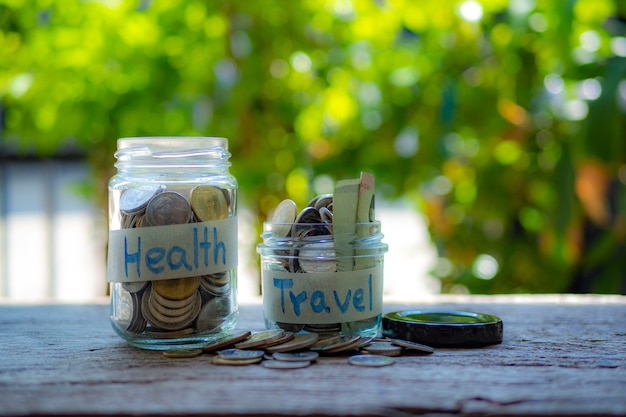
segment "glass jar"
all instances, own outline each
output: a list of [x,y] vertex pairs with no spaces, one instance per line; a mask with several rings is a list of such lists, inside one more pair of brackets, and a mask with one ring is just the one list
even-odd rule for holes
[[381,224],[377,221],[355,224],[354,234],[340,237],[332,234],[332,226],[327,223],[284,223],[264,222],[262,236],[263,242],[256,247],[261,259],[262,292],[265,323],[267,328],[281,328],[288,331],[298,332],[335,333],[342,335],[355,335],[375,337],[380,334],[383,287],[383,257],[389,246],[382,242]]
[[117,174],[109,180],[109,233],[107,273],[111,296],[111,322],[116,333],[133,346],[156,350],[199,347],[228,333],[236,326],[238,317],[236,268],[237,264],[237,181],[229,172],[228,139],[208,137],[147,137],[118,139],[116,161]]

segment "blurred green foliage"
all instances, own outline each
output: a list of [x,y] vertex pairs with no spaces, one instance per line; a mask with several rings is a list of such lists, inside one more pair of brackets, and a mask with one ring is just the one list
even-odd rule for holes
[[95,172],[94,194],[104,203],[106,182],[112,173],[115,141],[118,137],[152,135],[207,135],[229,137],[233,164],[243,200],[263,218],[283,198],[290,197],[302,205],[314,194],[332,191],[333,181],[367,170],[376,173],[379,198],[408,198],[427,217],[432,238],[441,256],[433,273],[441,278],[444,293],[465,288],[477,293],[587,291],[626,292],[625,219],[626,207],[626,3],[616,0],[474,0],[462,1],[360,0],[248,1],[0,0],[0,108],[2,123],[0,148],[51,155],[63,145],[85,149]]

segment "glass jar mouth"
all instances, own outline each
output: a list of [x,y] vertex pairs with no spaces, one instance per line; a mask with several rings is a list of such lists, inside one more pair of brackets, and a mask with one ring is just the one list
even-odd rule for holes
[[117,160],[114,166],[120,169],[131,167],[135,168],[146,167],[166,167],[174,165],[195,166],[204,166],[209,165],[219,167],[229,167],[231,154],[228,150],[228,140],[220,137],[187,137],[165,136],[156,136],[154,137],[129,137],[117,139],[117,150],[114,155]]
[[366,249],[371,251],[383,253],[388,250],[388,244],[381,242],[384,236],[381,232],[381,224],[379,220],[370,222],[359,222],[354,224],[354,230],[337,236],[332,223],[296,223],[264,222],[261,237],[264,241],[257,245],[257,254],[272,254],[274,250],[297,249],[314,245],[331,245],[339,248],[344,247],[354,249]]

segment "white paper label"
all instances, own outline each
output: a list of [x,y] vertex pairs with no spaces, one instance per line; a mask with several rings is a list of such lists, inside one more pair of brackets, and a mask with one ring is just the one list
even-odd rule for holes
[[191,277],[217,273],[226,271],[237,266],[237,217],[230,217],[224,220],[174,225],[115,230],[109,232],[109,241],[107,265],[107,282],[129,282]]
[[382,313],[383,273],[383,266],[360,270],[329,273],[293,273],[282,271],[262,270],[262,285],[264,314],[266,318],[275,322],[298,324],[323,324],[347,322],[367,319]]

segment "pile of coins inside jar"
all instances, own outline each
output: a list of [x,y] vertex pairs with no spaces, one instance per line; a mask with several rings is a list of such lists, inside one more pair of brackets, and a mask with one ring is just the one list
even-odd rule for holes
[[[119,292],[118,316],[115,322],[123,331],[135,334],[145,333],[148,337],[165,338],[173,338],[190,334],[196,332],[220,332],[222,326],[233,312],[234,270],[207,275],[170,279],[134,282],[115,283]],[[157,184],[130,188],[123,190],[119,198],[120,228],[125,229],[160,226],[221,220],[235,214],[235,191],[211,185],[198,185],[190,190],[187,197],[180,191],[169,190],[165,185]]]
[[[293,243],[290,251],[276,250],[276,258],[281,263],[270,266],[274,270],[280,270],[293,273],[333,273],[338,271],[338,264],[334,241],[333,212],[334,198],[333,194],[323,194],[315,197],[299,212],[296,204],[293,200],[287,199],[281,201],[274,211],[270,219],[272,225],[272,239],[289,241]],[[301,324],[276,322],[275,326],[284,330],[296,332],[300,331],[317,332],[351,333],[360,328],[373,327],[378,318],[374,317],[357,323],[313,323]]]
[[374,367],[394,364],[394,357],[406,354],[430,354],[434,352],[433,347],[398,339],[364,337],[356,335],[346,336],[302,332],[297,334],[279,329],[272,329],[263,331],[253,332],[246,330],[236,332],[196,349],[183,349],[164,352],[165,356],[176,358],[188,358],[207,353],[214,355],[211,362],[216,365],[226,365],[239,366],[259,363],[266,368],[279,369],[294,369],[308,366],[317,360],[319,356],[348,356],[348,362],[353,365]]

